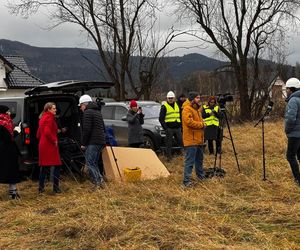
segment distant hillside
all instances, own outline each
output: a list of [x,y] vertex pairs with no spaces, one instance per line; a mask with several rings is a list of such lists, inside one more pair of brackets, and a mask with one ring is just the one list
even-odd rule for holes
[[[71,79],[86,80],[90,80],[99,79],[103,80],[110,79],[105,74],[104,66],[100,62],[97,50],[77,48],[47,48],[35,47],[19,42],[0,39],[0,53],[4,55],[22,55],[27,63],[32,73],[46,82]],[[181,57],[166,57],[165,61],[167,65],[168,71],[171,77],[176,80],[181,80],[192,72],[201,70],[208,71],[213,70],[226,63],[198,54],[189,54]],[[103,73],[99,73],[99,69],[102,69]]]

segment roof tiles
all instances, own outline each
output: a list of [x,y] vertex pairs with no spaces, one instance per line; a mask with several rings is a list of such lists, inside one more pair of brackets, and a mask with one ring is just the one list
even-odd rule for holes
[[17,56],[13,55],[15,56],[4,56],[5,59],[13,65],[13,70],[7,74],[6,82],[8,86],[8,88],[15,88],[13,89],[20,88],[30,88],[38,86],[45,83],[43,81],[31,74],[29,69],[23,57],[21,56]]

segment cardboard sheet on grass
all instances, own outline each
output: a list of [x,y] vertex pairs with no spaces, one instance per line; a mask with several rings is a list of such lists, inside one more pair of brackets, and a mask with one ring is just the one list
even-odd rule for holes
[[[122,178],[124,181],[124,168],[135,168],[137,167],[141,169],[141,180],[161,178],[162,177],[168,177],[170,174],[164,165],[159,159],[153,150],[149,149],[138,148],[120,147],[112,147],[116,158],[117,158],[117,163],[119,167]],[[114,159],[112,152],[111,147],[105,147],[102,153],[104,168],[106,177],[110,181],[114,180],[121,181],[117,166]]]

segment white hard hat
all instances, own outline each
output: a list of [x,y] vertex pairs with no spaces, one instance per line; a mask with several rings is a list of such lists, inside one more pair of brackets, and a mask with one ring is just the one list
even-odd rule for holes
[[167,98],[175,98],[175,95],[173,91],[169,91],[167,94]]
[[92,99],[89,95],[85,94],[86,95],[82,95],[79,100],[79,105],[83,103],[93,102],[92,101]]
[[293,87],[297,89],[299,89],[300,87],[300,83],[299,79],[295,78],[291,78],[287,80],[286,84],[286,88],[289,88]]

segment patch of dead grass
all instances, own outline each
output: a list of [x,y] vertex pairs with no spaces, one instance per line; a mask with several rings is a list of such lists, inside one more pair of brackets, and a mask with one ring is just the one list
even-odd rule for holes
[[[262,157],[261,128],[254,128],[252,124],[231,127],[242,173],[238,173],[230,141],[225,139],[223,146],[222,165],[227,173],[225,178],[214,178],[197,183],[193,189],[182,188],[183,157],[179,156],[165,164],[172,174],[169,178],[135,183],[109,183],[106,189],[93,192],[88,181],[77,183],[70,178],[64,178],[62,182],[63,194],[53,196],[50,191],[40,197],[37,193],[37,183],[30,181],[23,182],[18,187],[22,196],[22,201],[10,201],[6,196],[6,188],[2,185],[0,191],[0,249],[167,249],[300,249],[300,188],[293,183],[290,168],[285,158],[286,140],[281,122],[265,123],[267,181],[262,181]],[[205,154],[205,167],[213,167],[214,158]]]

